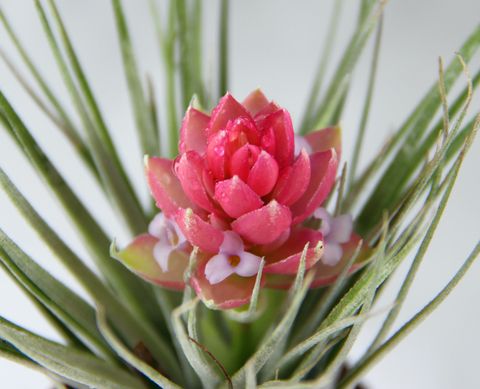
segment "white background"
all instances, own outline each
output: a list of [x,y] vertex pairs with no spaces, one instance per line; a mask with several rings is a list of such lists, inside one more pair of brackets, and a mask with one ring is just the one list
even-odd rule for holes
[[[437,59],[440,54],[448,61],[465,38],[479,22],[480,4],[477,0],[396,0],[387,5],[381,58],[362,167],[389,134],[398,126],[437,77]],[[289,110],[294,118],[299,120],[318,58],[331,9],[331,1],[233,1],[231,38],[232,92],[241,99],[252,89],[261,86],[267,94]],[[367,375],[366,381],[372,389],[429,388],[479,388],[478,376],[480,312],[478,301],[480,294],[480,266],[476,264],[460,286],[436,312]],[[97,95],[101,97],[101,106],[136,184],[142,188],[141,155],[133,137],[133,124],[122,71],[109,1],[59,1],[59,5]],[[442,223],[400,317],[400,322],[406,320],[427,302],[450,278],[479,239],[480,193],[479,177],[480,145],[478,139],[465,162]],[[127,235],[81,165],[72,154],[71,148],[25,96],[6,69],[0,65],[0,85],[22,115],[43,147],[50,152],[54,161],[111,234],[125,242]],[[7,136],[0,131],[0,164],[53,227],[85,258],[86,254],[65,216]],[[67,99],[35,13],[33,1],[0,0],[1,5],[43,72],[63,99]],[[82,294],[73,280],[55,260],[13,208],[4,194],[0,193],[0,226],[40,263]],[[149,71],[157,82],[159,95],[163,92],[158,53],[148,12],[148,1],[125,1],[142,68]],[[4,274],[0,273],[0,311],[3,316],[53,339],[58,339],[35,309]],[[355,82],[343,119],[345,154],[347,160],[357,128],[370,61],[368,49],[354,76]],[[45,377],[0,359],[0,387],[5,388],[46,388],[51,386]],[[340,42],[333,57],[337,58],[355,22],[355,1],[348,0],[340,31]],[[354,358],[369,343],[371,331],[378,325],[373,322],[367,324],[353,353]],[[209,34],[214,33],[217,2],[206,1]],[[390,285],[381,304],[391,302],[401,278],[397,276]],[[0,33],[0,46],[20,63],[2,29]],[[211,37],[207,37],[207,54],[214,53]],[[476,98],[473,109],[478,111],[480,101]],[[147,199],[146,191],[142,189],[143,200]],[[479,64],[478,52],[474,64]]]

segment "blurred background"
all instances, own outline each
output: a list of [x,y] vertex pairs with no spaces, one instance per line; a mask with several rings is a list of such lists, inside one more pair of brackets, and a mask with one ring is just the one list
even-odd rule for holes
[[[391,132],[395,130],[437,78],[439,55],[449,62],[466,37],[479,24],[480,4],[479,0],[392,0],[386,6],[382,47],[372,108],[360,167],[365,166]],[[241,100],[254,88],[261,87],[267,95],[289,110],[295,122],[300,120],[323,44],[333,1],[244,0],[231,2],[231,92]],[[372,389],[479,388],[478,361],[480,317],[480,266],[477,262],[456,290],[437,311],[366,376],[365,382]],[[141,153],[134,139],[133,125],[110,2],[106,0],[62,0],[58,4],[122,155],[127,161],[127,169],[147,202],[148,196],[143,180]],[[442,222],[399,318],[399,324],[407,320],[439,291],[454,273],[479,239],[480,193],[480,142],[478,138],[463,166]],[[0,67],[0,86],[70,183],[99,218],[107,231],[124,244],[129,237],[79,160],[72,158],[72,149],[34,105],[1,62]],[[43,216],[89,264],[88,255],[54,199],[4,132],[0,130],[0,164]],[[0,0],[0,4],[30,53],[58,94],[67,97],[31,0]],[[127,16],[142,70],[149,72],[157,87],[158,100],[162,103],[163,86],[160,57],[147,1],[124,0]],[[85,295],[17,213],[5,195],[0,190],[0,226],[36,260],[83,296]],[[52,339],[58,339],[47,323],[26,298],[4,274],[0,271],[0,313],[7,318]],[[343,119],[345,160],[350,157],[364,101],[372,48],[369,44],[353,76],[354,83]],[[1,388],[51,388],[51,383],[43,376],[5,360],[0,360]],[[357,0],[346,0],[332,63],[336,62],[352,32],[356,19]],[[218,1],[205,1],[205,53],[213,65],[218,12]],[[380,320],[372,319],[366,324],[352,355],[354,360],[368,344]],[[377,307],[384,307],[392,302],[406,268],[406,263],[389,284]],[[19,59],[4,31],[0,28],[0,46],[20,65]],[[477,96],[472,105],[472,111],[479,111],[480,101]],[[478,69],[480,62],[478,52],[471,68]]]

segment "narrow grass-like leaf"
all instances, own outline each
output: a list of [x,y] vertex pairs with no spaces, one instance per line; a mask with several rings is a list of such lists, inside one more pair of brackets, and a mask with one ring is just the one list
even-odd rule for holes
[[324,40],[324,46],[320,58],[320,62],[315,75],[309,95],[307,99],[307,104],[300,127],[300,133],[305,133],[308,129],[313,111],[319,96],[325,74],[334,44],[338,28],[338,24],[343,4],[343,0],[336,0],[333,9],[331,17],[329,19],[329,25],[327,33]]
[[254,286],[251,299],[249,306],[247,310],[239,311],[227,311],[227,316],[231,319],[238,322],[244,323],[248,323],[254,321],[258,317],[259,313],[257,310],[259,295],[261,287],[261,282],[265,261],[263,258],[260,263]]
[[320,129],[330,125],[337,125],[338,123],[333,119],[347,92],[350,84],[351,74],[346,74],[344,78],[340,80],[338,85],[336,87],[334,92],[329,100],[325,102],[322,108],[322,112],[315,120],[312,124],[313,125],[312,129]]
[[[278,346],[284,344],[281,339],[285,339],[290,330],[302,302],[313,279],[314,274],[310,273],[305,276],[305,267],[306,251],[304,250],[295,281],[291,289],[297,291],[291,297],[290,303],[284,315],[278,324],[262,343],[255,353],[249,359],[243,367],[234,375],[232,379],[234,387],[242,387],[245,383],[247,365],[257,373],[278,350]],[[300,287],[300,280],[303,281]]]
[[78,152],[80,157],[87,163],[87,167],[94,168],[93,161],[89,156],[89,152],[83,142],[82,138],[75,132],[61,119],[57,115],[45,101],[36,92],[9,57],[6,52],[0,49],[0,57],[11,72],[18,82],[39,108],[63,133]]
[[90,213],[81,202],[33,138],[4,95],[0,91],[0,112],[8,124],[5,128],[18,144],[21,150],[27,157],[32,165],[43,178],[58,198],[78,230],[97,265],[109,282],[133,311],[141,317],[152,317],[150,312],[152,305],[147,303],[151,298],[146,298],[151,291],[150,286],[140,280],[121,265],[108,256],[109,238]]
[[229,388],[233,389],[231,378],[223,365],[207,347],[201,343],[200,344],[197,323],[197,312],[196,310],[197,306],[194,306],[188,313],[187,323],[188,337],[191,342],[197,347],[197,354],[199,359],[203,361],[204,365],[216,366],[220,373],[224,376],[227,381]]
[[[385,213],[383,220],[382,236],[375,253],[375,258],[368,269],[368,273],[371,280],[369,283],[362,306],[360,310],[360,315],[368,314],[374,301],[378,286],[376,279],[378,275],[378,271],[385,258],[387,235],[388,237],[388,217]],[[359,321],[354,323],[340,349],[331,362],[329,362],[324,371],[312,382],[320,388],[333,381],[335,376],[346,359],[358,336],[364,322]],[[312,362],[311,369],[317,364]],[[316,355],[315,362],[320,360]]]
[[[351,186],[346,196],[345,205],[346,209],[351,209],[358,199],[358,195],[363,193],[368,182],[373,179],[375,174],[383,165],[398,143],[401,139],[398,132],[393,136],[389,138],[378,154],[372,160],[360,176],[354,182]],[[454,139],[446,157],[447,161],[451,160],[462,145],[473,123],[473,118],[459,133]],[[463,106],[468,94],[468,85],[457,97],[451,105],[448,112],[449,118],[453,118]],[[421,150],[429,149],[435,142],[438,138],[438,134],[442,128],[442,119],[434,126],[435,130],[429,132],[422,144]],[[480,83],[480,69],[474,76],[472,80],[472,88],[474,88]],[[408,127],[406,123],[402,128]]]
[[359,129],[357,134],[350,167],[348,183],[350,187],[355,178],[359,159],[362,148],[367,124],[374,90],[379,57],[383,27],[383,16],[381,16],[378,24],[373,53],[366,96],[362,113]]
[[344,379],[340,383],[338,389],[348,388],[354,383],[373,366],[373,364],[379,360],[389,351],[402,340],[425,319],[444,301],[457,285],[477,258],[480,252],[480,242],[478,242],[474,249],[461,267],[455,275],[433,300],[429,303],[404,325],[399,330],[377,349],[372,353],[366,356],[366,358],[361,360],[352,368]]
[[95,324],[93,308],[81,298],[62,283],[53,277],[30,258],[0,229],[0,259],[11,274],[39,301],[46,307],[70,329],[83,342],[92,349],[113,360],[115,359],[103,340],[97,329]]
[[369,316],[365,314],[360,314],[340,320],[316,332],[311,336],[298,344],[286,353],[282,357],[278,363],[277,368],[281,369],[285,365],[306,353],[309,350],[321,342],[326,340],[337,333],[351,326],[356,323],[365,321]]
[[245,389],[255,389],[257,388],[257,384],[256,373],[254,370],[252,365],[248,365],[246,369]]
[[173,327],[173,323],[171,319],[172,312],[176,305],[173,298],[173,292],[160,288],[155,288],[155,294],[163,315],[167,319],[166,322],[167,328],[169,332],[178,357],[181,365],[182,372],[185,378],[186,387],[196,387],[200,385],[198,377],[192,369],[183,351],[178,338]]
[[155,93],[155,88],[151,77],[147,74],[146,78],[147,90],[147,107],[149,115],[151,121],[157,137],[157,151],[158,155],[161,155],[161,142],[160,117],[159,110]]
[[29,358],[14,347],[10,344],[0,338],[0,358],[4,358],[10,361],[18,364],[30,369],[46,375],[47,376],[51,377],[53,374],[43,367]]
[[[285,331],[282,338],[277,341],[273,352],[264,366],[260,375],[262,381],[273,377],[272,373],[279,360],[283,355],[287,346],[290,333],[293,326],[293,322]],[[289,298],[285,302],[287,308],[288,306],[299,292],[303,285],[306,271],[306,259],[309,245],[308,241],[304,247],[299,264],[295,281],[289,292]]]
[[344,163],[341,174],[339,179],[339,183],[338,187],[337,196],[334,213],[335,217],[336,216],[340,215],[342,213],[342,209],[344,197],[344,192],[346,183],[347,173],[347,163]]
[[339,293],[346,282],[349,271],[351,267],[358,257],[364,241],[360,241],[355,251],[351,257],[347,262],[335,281],[325,292],[315,305],[310,311],[310,315],[299,323],[296,331],[290,343],[291,345],[296,344],[301,340],[306,338],[310,334],[318,327],[334,301],[338,297]]
[[[457,119],[455,124],[452,130],[438,135],[437,138],[442,141],[436,144],[439,145],[431,161],[427,162],[424,167],[420,170],[418,175],[410,187],[403,192],[405,193],[396,194],[397,200],[393,207],[396,213],[395,218],[401,220],[408,213],[410,209],[414,207],[417,201],[429,184],[431,180],[443,165],[445,161],[446,154],[450,146],[457,135],[460,127],[467,112],[471,101],[471,84],[468,95],[462,111]],[[464,146],[467,150],[472,140],[470,135],[474,136],[478,127],[478,116],[477,119],[470,128],[470,132],[465,142]],[[404,170],[408,170],[408,163]]]
[[223,96],[228,90],[229,74],[228,76],[229,62],[229,28],[228,30],[229,22],[229,0],[221,0],[219,19],[219,49],[218,53],[219,67],[218,89],[219,87],[218,97]]
[[97,307],[97,321],[99,330],[109,344],[121,358],[148,378],[162,388],[169,389],[181,388],[149,365],[133,354],[117,337],[108,324],[104,309]]
[[172,158],[177,154],[179,134],[177,104],[177,97],[175,83],[175,50],[176,28],[176,11],[175,2],[170,2],[168,8],[168,22],[166,32],[163,32],[160,14],[154,0],[150,0],[150,7],[158,39],[161,56],[165,66],[165,73],[166,85],[165,89],[167,100],[167,128],[169,136],[169,153]]
[[[105,305],[108,309],[109,316],[114,322],[116,327],[124,337],[129,340],[131,347],[135,346],[140,341],[142,337],[148,338],[152,338],[138,320],[138,314],[135,319],[131,313],[127,311],[116,295],[114,295],[48,225],[38,214],[8,178],[0,168],[0,183],[19,211],[24,215],[26,219],[39,234],[45,242],[91,296],[91,297]],[[152,345],[162,353],[168,351],[164,345],[155,346],[159,341],[156,334],[153,339]],[[162,360],[171,359],[171,356],[162,357]]]
[[[439,134],[438,139],[442,138],[442,141],[437,143],[439,145],[432,159],[426,163],[423,168],[419,171],[418,175],[410,186],[399,194],[397,194],[398,199],[392,208],[395,214],[396,224],[406,217],[408,213],[415,205],[418,200],[430,184],[432,180],[445,163],[446,154],[457,134],[472,98],[469,97],[462,112],[457,120],[453,129],[446,134]],[[469,135],[476,132],[478,124],[478,118],[469,129]],[[370,237],[374,237],[376,228],[374,227],[369,234]],[[468,136],[463,147],[469,148],[467,144],[471,141]]]
[[190,43],[188,31],[188,13],[186,0],[178,0],[175,1],[177,17],[177,23],[178,29],[177,29],[179,49],[179,58],[180,80],[182,91],[182,111],[186,110],[194,92],[192,86],[192,75],[190,55],[191,55],[190,48]]
[[0,317],[0,337],[12,344],[19,350],[30,358],[54,373],[71,380],[77,383],[87,385],[92,387],[118,389],[119,388],[145,388],[141,381],[128,372],[110,364],[90,354],[68,346],[64,346],[34,334]]
[[[369,351],[374,351],[383,341],[391,329],[402,307],[408,293],[433,237],[448,202],[450,195],[455,183],[467,149],[464,149],[447,176],[446,180],[447,186],[436,211],[433,219],[429,226],[425,236],[417,252],[399,291],[396,298],[396,306],[390,312],[382,325],[371,346]],[[469,135],[473,138],[474,132]],[[467,145],[471,144],[471,141],[466,143]]]
[[198,350],[195,345],[191,342],[182,322],[182,315],[195,308],[198,303],[198,299],[194,299],[183,303],[183,304],[174,310],[172,314],[173,326],[175,332],[178,340],[186,357],[206,388],[215,387],[219,380],[217,375],[213,370],[210,365],[205,363],[203,359],[199,355]]
[[202,67],[203,49],[202,51],[203,36],[202,32],[203,18],[203,2],[200,0],[194,0],[192,9],[190,22],[191,28],[189,29],[191,40],[191,66],[193,81],[193,92],[197,95],[201,105],[207,107],[210,105],[208,93],[205,89],[203,78]]
[[[383,220],[382,233],[382,237],[375,250],[374,255],[374,259],[364,273],[365,277],[365,289],[363,292],[363,297],[360,303],[361,307],[360,314],[365,316],[369,311],[373,301],[378,284],[377,280],[379,269],[382,265],[385,259],[386,242],[388,231],[388,218],[385,213]],[[361,328],[362,322],[358,322],[354,324],[340,349],[331,362],[327,365],[325,370],[316,381],[317,385],[321,387],[330,382],[341,363],[343,362],[351,348]],[[302,378],[312,370],[318,362],[324,346],[322,342],[315,346],[309,354],[302,361],[295,371],[293,376],[298,379]],[[322,329],[323,325],[321,325],[320,330]]]
[[[312,389],[319,389],[316,387],[312,388],[311,385],[304,384],[303,382],[299,382],[295,379],[290,379],[280,380],[277,376],[275,380],[268,381],[258,387],[261,388],[272,388],[295,389],[299,389],[303,388],[308,387]],[[319,358],[321,358],[329,353],[333,347],[337,345],[345,336],[347,330],[339,332],[341,333],[335,337],[325,345]]]
[[[4,262],[0,259],[0,266],[6,273],[6,274],[24,294],[38,311],[46,320],[56,333],[69,345],[77,347],[77,348],[87,350],[87,348],[83,342],[56,316],[31,292],[30,291],[25,284],[21,282],[22,279],[26,279],[19,269],[13,263],[12,266],[20,276],[17,278],[13,272],[11,272]],[[7,254],[0,248],[0,257],[2,256],[7,259],[5,262],[11,261]]]
[[[374,3],[369,1],[367,13],[370,17],[364,19],[356,28],[333,77],[326,92],[320,101],[319,101],[310,121],[310,126],[303,128],[302,135],[317,128],[321,128],[322,123],[332,119],[334,113],[339,114],[337,108],[341,105],[348,90],[348,78],[356,64],[371,33],[374,29],[378,20],[383,10],[383,4],[381,1],[378,9],[371,15]],[[338,88],[340,84],[344,84],[342,93],[339,93]],[[336,95],[335,105],[331,102]]]
[[[88,115],[96,132],[91,132],[90,136],[93,149],[97,152],[96,159],[97,166],[102,169],[102,178],[109,192],[123,216],[133,234],[137,234],[146,230],[147,224],[141,205],[126,174],[110,136],[104,120],[92,91],[84,73],[54,1],[49,1],[52,13],[57,25],[66,54],[84,100]],[[36,0],[36,4],[45,27],[48,28],[48,21],[40,2]],[[54,50],[60,52],[51,34],[50,41]],[[90,123],[86,125],[86,129],[91,128]]]
[[[184,274],[184,281],[186,286],[182,298],[182,305],[175,309],[172,315],[173,329],[176,334],[174,337],[183,351],[183,355],[188,361],[202,382],[204,387],[210,387],[217,384],[220,380],[219,376],[215,371],[211,362],[215,364],[228,381],[231,382],[230,377],[221,363],[204,345],[199,342],[197,326],[197,315],[196,310],[198,299],[194,294],[192,287],[190,285],[190,279],[192,274],[195,270],[197,261],[198,247],[194,247],[190,255],[188,266]],[[182,315],[187,313],[187,330],[186,334],[182,322]],[[214,305],[210,309],[217,309]],[[206,302],[205,306],[210,306]],[[209,317],[214,317],[210,314]]]
[[[16,48],[22,59],[36,81],[40,88],[54,108],[59,117],[64,124],[63,129],[68,138],[71,140],[74,145],[81,145],[81,138],[71,119],[57,97],[55,95],[35,65],[16,34],[3,11],[0,8],[0,19],[11,40]],[[9,65],[12,63],[7,59],[6,63],[13,72],[13,67]],[[3,59],[7,58],[2,55]],[[14,72],[14,74],[19,72]]]
[[122,5],[121,0],[112,0],[113,7],[117,29],[119,42],[121,50],[126,78],[132,106],[135,117],[137,130],[142,148],[144,154],[153,155],[160,155],[158,134],[152,120],[145,95],[139,75],[135,56]]
[[[361,235],[366,233],[378,220],[383,210],[388,210],[398,197],[397,196],[410,175],[412,170],[405,167],[416,164],[424,154],[417,153],[418,140],[424,135],[428,125],[441,104],[440,94],[436,85],[427,94],[422,101],[395,135],[395,142],[391,142],[393,147],[405,136],[407,137],[376,186],[363,208],[357,221],[357,229]],[[480,26],[478,26],[460,49],[460,54],[465,62],[469,61],[480,45]],[[445,89],[448,91],[463,70],[463,64],[456,59],[445,69]]]
[[446,163],[450,162],[453,157],[457,155],[458,152],[465,142],[473,127],[478,117],[473,117],[458,133],[452,141],[446,153],[445,158]]

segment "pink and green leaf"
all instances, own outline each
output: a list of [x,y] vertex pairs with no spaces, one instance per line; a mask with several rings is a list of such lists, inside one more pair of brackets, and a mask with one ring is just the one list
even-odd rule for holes
[[121,262],[128,268],[142,278],[154,284],[167,288],[181,291],[184,287],[183,275],[188,265],[189,259],[189,252],[178,249],[171,252],[169,259],[168,271],[164,272],[155,259],[153,252],[154,247],[157,243],[158,239],[148,234],[144,234],[137,237],[128,245],[123,249],[118,251],[113,245],[111,251],[111,256]]

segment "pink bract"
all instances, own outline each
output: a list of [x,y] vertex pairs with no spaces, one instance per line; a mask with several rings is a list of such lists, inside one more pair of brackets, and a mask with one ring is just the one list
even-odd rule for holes
[[[149,186],[158,206],[168,218],[176,222],[188,242],[200,250],[199,261],[190,281],[198,295],[211,306],[222,308],[232,308],[249,302],[256,276],[244,277],[234,274],[213,285],[205,278],[205,268],[210,258],[218,254],[223,241],[224,231],[233,231],[241,238],[246,251],[265,258],[265,266],[261,282],[272,287],[283,287],[295,276],[304,246],[309,243],[306,265],[308,269],[317,268],[317,284],[333,280],[338,268],[326,270],[324,280],[319,266],[323,250],[323,237],[321,233],[301,225],[327,198],[335,182],[341,148],[339,127],[331,127],[313,132],[303,138],[295,137],[291,117],[287,111],[267,99],[260,90],[255,90],[241,104],[228,92],[209,115],[189,106],[182,123],[178,157],[173,160],[156,157],[147,158],[145,166]],[[179,288],[181,268],[172,265],[172,271],[176,271],[174,281],[168,282],[168,278],[157,265],[146,265],[153,257],[145,254],[156,241],[145,236],[137,239],[117,256],[128,258],[128,265],[145,278],[166,287]],[[295,153],[295,138],[309,146]],[[154,275],[144,274],[149,266],[155,269]],[[181,256],[182,266],[187,266],[183,252]],[[148,247],[140,249],[142,241]]]

